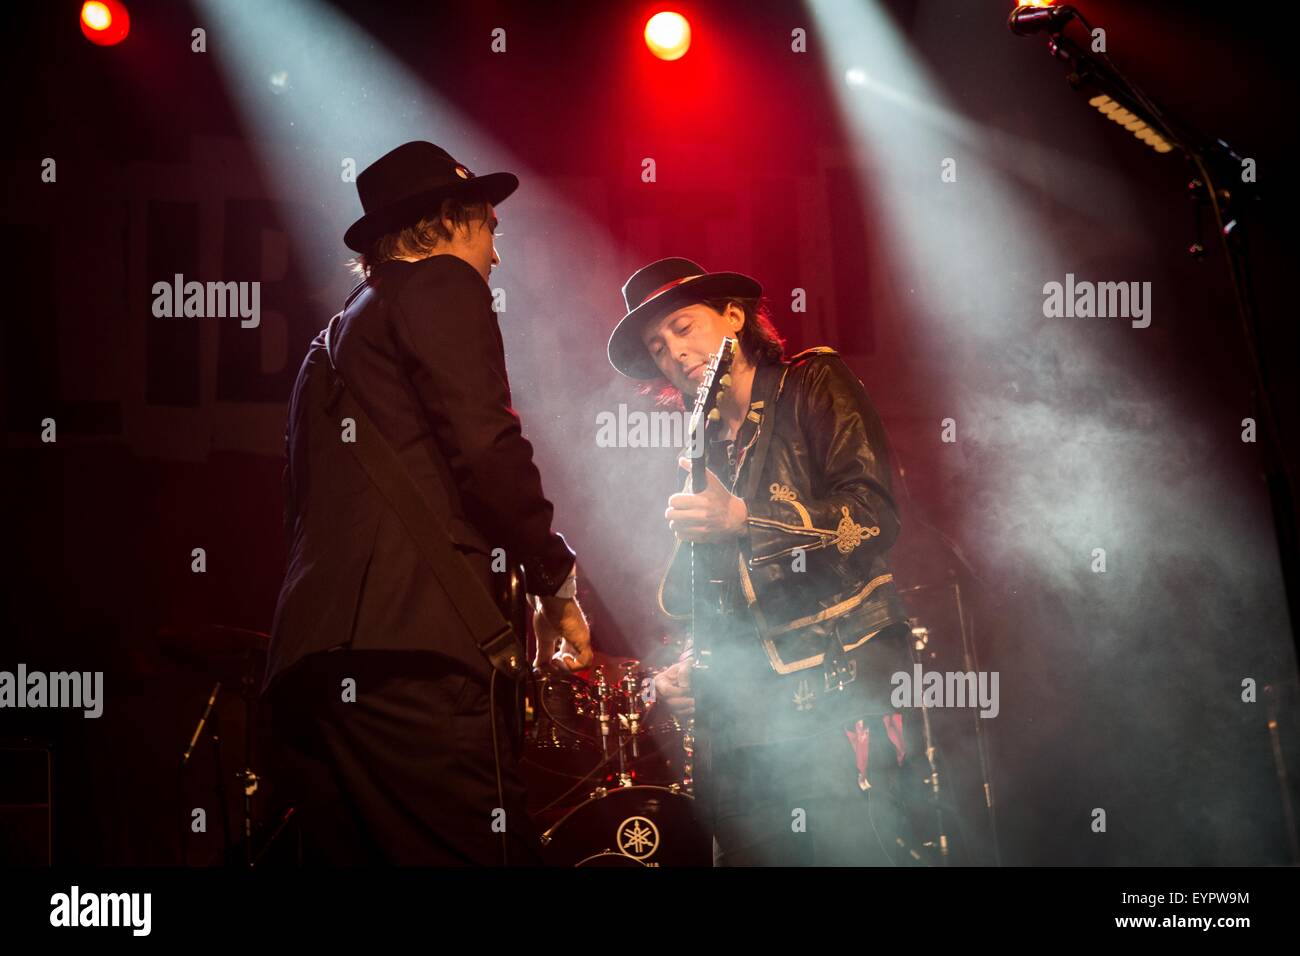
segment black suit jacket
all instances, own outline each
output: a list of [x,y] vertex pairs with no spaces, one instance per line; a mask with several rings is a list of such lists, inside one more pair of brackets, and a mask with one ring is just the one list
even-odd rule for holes
[[[502,548],[525,568],[527,589],[533,594],[553,594],[566,578],[575,560],[563,537],[551,530],[553,507],[545,497],[530,445],[511,406],[502,339],[487,286],[475,269],[457,257],[441,255],[414,263],[395,261],[376,266],[364,288],[346,308],[334,334],[334,358],[346,384],[394,450],[484,584],[495,592],[500,577],[491,570],[492,549]],[[264,689],[305,655],[334,648],[434,651],[486,677],[491,671],[401,522],[343,444],[343,422],[323,411],[331,379],[323,332],[312,343],[297,378],[290,403],[286,437],[285,506],[288,564],[276,609]]]

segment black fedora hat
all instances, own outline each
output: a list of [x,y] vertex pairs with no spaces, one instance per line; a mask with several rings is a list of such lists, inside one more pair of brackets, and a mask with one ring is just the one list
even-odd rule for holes
[[762,287],[754,278],[731,272],[710,273],[697,263],[684,258],[665,258],[639,269],[627,281],[622,290],[628,312],[614,329],[608,344],[608,357],[615,369],[633,379],[646,380],[658,378],[662,375],[640,336],[647,324],[683,307],[711,298],[731,297],[756,298],[762,295]]
[[429,142],[415,141],[399,146],[366,167],[357,177],[357,187],[364,215],[350,226],[343,237],[345,245],[357,252],[367,253],[374,241],[387,233],[415,223],[424,215],[437,210],[443,198],[483,199],[495,205],[509,196],[519,186],[515,174],[500,172],[477,177],[443,149]]

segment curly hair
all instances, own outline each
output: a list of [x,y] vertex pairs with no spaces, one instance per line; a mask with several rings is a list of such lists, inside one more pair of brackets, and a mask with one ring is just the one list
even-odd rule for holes
[[453,237],[443,221],[449,219],[454,227],[467,226],[473,221],[487,218],[487,205],[484,200],[443,199],[439,210],[434,214],[423,217],[414,224],[384,235],[373,242],[368,252],[360,254],[348,261],[347,265],[358,278],[365,279],[376,265],[395,259],[413,257],[422,259],[432,254],[440,244],[450,241]]

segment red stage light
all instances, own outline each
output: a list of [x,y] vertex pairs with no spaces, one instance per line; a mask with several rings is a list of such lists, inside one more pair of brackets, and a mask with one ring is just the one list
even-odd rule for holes
[[681,15],[675,12],[664,11],[656,14],[647,21],[645,28],[645,39],[648,47],[655,56],[665,60],[675,60],[681,58],[689,48],[691,40],[691,32],[689,22]]
[[125,39],[130,30],[130,18],[125,6],[118,0],[88,0],[81,6],[80,23],[83,34],[93,43],[104,46],[114,45]]

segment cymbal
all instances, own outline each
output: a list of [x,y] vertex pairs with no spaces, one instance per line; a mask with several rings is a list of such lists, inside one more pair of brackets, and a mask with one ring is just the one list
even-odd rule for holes
[[204,624],[193,628],[170,626],[160,627],[157,632],[161,654],[213,679],[220,679],[223,683],[238,684],[244,677],[260,677],[261,659],[269,646],[270,638],[266,633],[220,624]]

